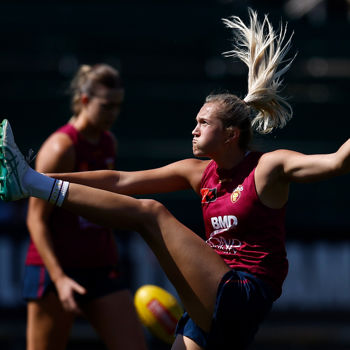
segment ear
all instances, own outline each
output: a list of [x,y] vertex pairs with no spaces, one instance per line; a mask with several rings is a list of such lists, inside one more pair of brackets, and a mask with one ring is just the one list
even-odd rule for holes
[[227,129],[227,136],[225,142],[225,143],[236,142],[238,141],[240,134],[240,129],[236,127],[231,127],[233,128]]
[[86,106],[88,103],[90,99],[88,95],[86,94],[82,94],[80,99],[83,106]]

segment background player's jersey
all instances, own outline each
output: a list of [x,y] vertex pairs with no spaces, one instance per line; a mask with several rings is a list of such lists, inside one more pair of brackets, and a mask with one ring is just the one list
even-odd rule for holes
[[[59,207],[55,207],[50,218],[50,229],[52,233],[52,239],[55,252],[62,266],[67,267],[87,267],[110,266],[117,264],[117,251],[112,231],[111,230],[92,223],[81,217],[71,213]],[[87,141],[71,124],[66,124],[55,132],[67,134],[71,139],[74,145],[75,151],[75,167],[74,171],[80,171],[110,169],[114,168],[115,154],[115,145],[111,135],[108,131],[103,133],[98,144],[93,144]],[[30,241],[26,262],[27,265],[43,265],[43,262],[33,242]]]
[[285,207],[278,209],[271,209],[261,203],[256,192],[254,177],[255,168],[262,153],[250,152],[245,157],[243,161],[231,170],[220,170],[214,160],[210,162],[203,175],[201,183],[202,207],[207,242],[225,261],[232,268],[248,272],[260,278],[269,284],[274,290],[277,298],[280,294],[283,282],[288,270],[285,247]]

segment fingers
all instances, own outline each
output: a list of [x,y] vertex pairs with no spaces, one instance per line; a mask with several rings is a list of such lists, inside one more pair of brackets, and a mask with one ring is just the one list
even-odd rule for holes
[[76,282],[72,280],[73,284],[72,286],[75,292],[82,295],[86,294],[86,292],[87,292],[85,288]]
[[65,311],[75,313],[82,313],[75,299],[74,294],[76,293],[80,295],[86,294],[86,289],[75,281],[70,278],[66,276],[59,280],[56,284],[56,288],[59,294],[59,298]]
[[81,311],[73,296],[64,300],[62,300],[62,305],[65,311],[72,313],[79,314],[81,313]]
[[82,295],[86,294],[86,289],[82,286],[74,281],[71,282],[73,282],[71,286],[71,292],[68,299],[65,302],[63,306],[64,307],[66,311],[71,312],[78,314],[80,314],[82,313],[74,297],[74,292],[79,294]]

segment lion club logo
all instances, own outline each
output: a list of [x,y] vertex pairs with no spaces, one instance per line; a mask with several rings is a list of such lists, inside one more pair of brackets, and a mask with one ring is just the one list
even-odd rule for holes
[[200,202],[205,203],[214,202],[217,198],[217,189],[215,188],[211,189],[207,188],[203,188],[199,191],[201,191],[202,201]]
[[241,195],[242,190],[243,192],[243,187],[244,186],[241,185],[237,186],[235,190],[232,192],[231,197],[231,201],[232,203],[236,203],[239,199]]

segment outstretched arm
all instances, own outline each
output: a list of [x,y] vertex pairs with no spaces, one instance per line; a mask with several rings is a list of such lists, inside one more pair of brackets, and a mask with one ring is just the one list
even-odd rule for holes
[[279,150],[263,155],[256,169],[255,178],[256,186],[258,194],[263,203],[271,207],[279,208],[285,204],[288,197],[289,186],[290,182],[306,183],[318,181],[345,174],[350,172],[350,140],[347,140],[335,153],[306,155],[301,153],[287,150]]
[[51,173],[50,176],[67,181],[126,195],[146,194],[170,192],[192,188],[198,193],[202,174],[209,161],[194,159],[185,159],[159,168],[147,170],[130,172],[107,170],[93,171],[73,173]]
[[295,152],[287,151],[281,151],[282,163],[283,177],[289,182],[299,182],[304,183],[317,181],[345,174],[350,172],[350,138],[335,153],[325,154],[319,154],[307,155]]

